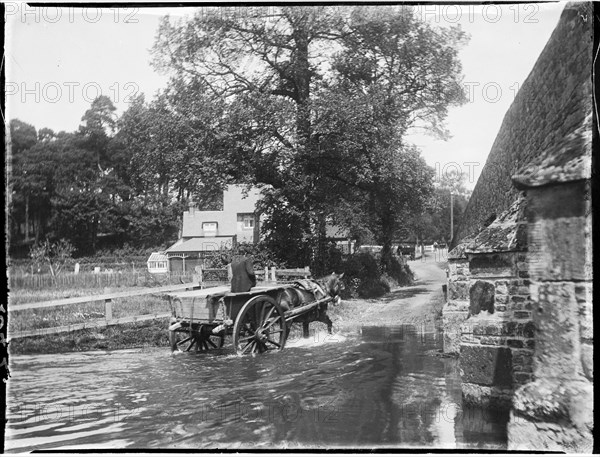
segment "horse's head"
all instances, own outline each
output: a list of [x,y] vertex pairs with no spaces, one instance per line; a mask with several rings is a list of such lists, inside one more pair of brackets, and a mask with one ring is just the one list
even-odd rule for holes
[[324,288],[327,294],[332,297],[337,299],[339,303],[339,298],[341,291],[345,289],[342,279],[345,273],[339,274],[332,273],[332,274],[324,278],[323,279]]

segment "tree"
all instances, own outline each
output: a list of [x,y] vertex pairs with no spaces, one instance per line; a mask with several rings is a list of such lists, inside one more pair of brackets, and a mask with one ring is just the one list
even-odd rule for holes
[[[231,160],[241,172],[232,171],[233,178],[271,186],[263,192],[282,201],[279,210],[301,215],[307,223],[299,226],[293,244],[309,239],[314,249],[313,266],[318,275],[324,268],[325,224],[350,188],[362,207],[377,208],[379,224],[383,227],[386,252],[392,230],[402,212],[412,205],[405,197],[398,205],[389,190],[406,194],[407,186],[393,184],[393,179],[402,179],[403,163],[400,152],[412,150],[401,141],[408,128],[421,123],[442,134],[447,107],[466,100],[459,84],[460,72],[456,49],[464,37],[459,28],[435,29],[418,19],[409,8],[380,8],[283,7],[267,12],[255,11],[242,17],[225,17],[217,14],[199,14],[189,21],[174,24],[167,18],[162,20],[154,48],[155,65],[184,80],[192,78],[223,101],[237,131],[225,130],[231,145]],[[333,127],[340,126],[348,133],[350,124],[356,131],[353,142],[342,137],[344,147],[334,145],[340,136]],[[356,120],[348,119],[354,111],[335,102],[340,99],[353,105],[362,105]],[[358,186],[348,164],[356,164],[362,179]],[[400,208],[391,217],[386,216],[391,207]],[[396,165],[387,168],[390,158]],[[367,158],[360,157],[368,151]]]
[[47,264],[54,280],[60,273],[71,258],[75,248],[67,241],[63,239],[57,242],[51,242],[47,239],[41,243],[37,243],[30,248],[30,258],[39,266]]
[[8,161],[9,167],[9,182],[8,182],[11,223],[10,227],[11,239],[21,239],[20,225],[24,224],[25,228],[23,235],[26,242],[29,237],[30,215],[30,205],[32,189],[35,185],[35,180],[33,180],[27,175],[26,164],[27,163],[26,152],[36,144],[37,140],[36,128],[17,119],[10,120],[10,158]]
[[417,215],[412,218],[410,224],[413,235],[420,239],[445,241],[449,241],[454,236],[450,234],[451,221],[451,204],[453,207],[454,228],[455,234],[460,224],[470,196],[470,191],[465,187],[466,173],[459,173],[452,171],[439,177],[435,184],[434,190],[430,198],[426,204],[423,213]]

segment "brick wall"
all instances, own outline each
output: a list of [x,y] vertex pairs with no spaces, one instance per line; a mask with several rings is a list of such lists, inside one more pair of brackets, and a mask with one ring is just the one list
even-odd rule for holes
[[517,190],[512,186],[511,178],[520,168],[577,127],[591,109],[591,80],[590,76],[592,49],[591,9],[587,3],[568,3],[565,8],[559,23],[505,116],[502,124],[468,205],[455,238],[456,242],[478,230],[486,219],[492,214],[498,215],[509,207],[517,195]]

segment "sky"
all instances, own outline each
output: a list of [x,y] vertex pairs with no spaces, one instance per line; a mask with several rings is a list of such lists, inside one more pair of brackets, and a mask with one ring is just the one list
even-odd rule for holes
[[[97,95],[109,95],[120,113],[126,110],[132,97],[142,92],[149,101],[159,89],[166,87],[168,77],[156,72],[150,65],[150,50],[153,45],[160,18],[165,14],[176,16],[192,15],[192,8],[34,8],[22,3],[7,2],[5,56],[6,70],[6,120],[17,118],[38,128],[46,127],[58,131],[75,131],[81,123],[81,118]],[[416,12],[424,19],[442,28],[458,24],[470,35],[470,41],[460,50],[465,86],[470,100],[464,105],[450,108],[446,122],[451,138],[447,141],[439,140],[423,131],[412,132],[408,140],[420,147],[426,162],[435,169],[437,177],[454,170],[467,173],[467,188],[473,188],[489,153],[504,116],[519,88],[530,72],[556,25],[565,3],[502,5],[458,5],[447,4],[421,4]]]

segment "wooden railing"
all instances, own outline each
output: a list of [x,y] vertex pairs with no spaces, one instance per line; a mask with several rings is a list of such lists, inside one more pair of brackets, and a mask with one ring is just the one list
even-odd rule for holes
[[89,303],[94,302],[104,302],[104,319],[87,321],[88,322],[67,325],[58,327],[42,328],[15,332],[11,332],[9,336],[12,338],[18,338],[51,334],[91,328],[97,328],[126,323],[169,317],[172,313],[159,313],[125,317],[114,319],[112,309],[113,299],[127,297],[154,294],[162,294],[168,292],[183,290],[189,290],[200,287],[198,282],[183,284],[173,285],[97,295],[92,295],[81,297],[77,297],[40,302],[29,303],[13,305],[9,305],[9,313],[26,310],[47,308]]
[[[299,278],[311,278],[311,273],[309,267],[294,269],[280,269],[273,267],[267,267],[254,271],[258,281],[269,283],[273,283],[282,282]],[[227,268],[207,268],[205,269],[199,270],[200,281],[203,286],[207,285],[224,284],[228,282],[227,272]]]
[[56,276],[48,274],[37,274],[31,275],[9,274],[9,288],[14,289],[42,290],[51,289],[81,288],[128,287],[146,286],[187,283],[191,281],[193,273],[174,272],[163,274],[151,274],[146,270],[133,271],[105,271],[96,273],[90,272],[81,272],[77,274],[70,272],[66,272]]
[[[186,290],[214,285],[227,283],[227,269],[204,269],[199,275],[194,277],[194,282],[118,292],[96,295],[59,299],[49,301],[10,305],[9,312],[13,312],[98,302],[104,302],[104,319],[98,319],[56,327],[42,328],[13,332],[9,333],[11,338],[19,338],[52,334],[92,328],[99,328],[114,325],[170,317],[171,312],[158,313],[124,317],[113,319],[113,299],[121,298]],[[301,269],[277,269],[273,267],[256,272],[257,279],[263,283],[272,283],[283,282],[298,278],[309,278],[311,274],[308,267]],[[213,281],[207,281],[203,279],[210,274],[217,274],[221,280]]]

